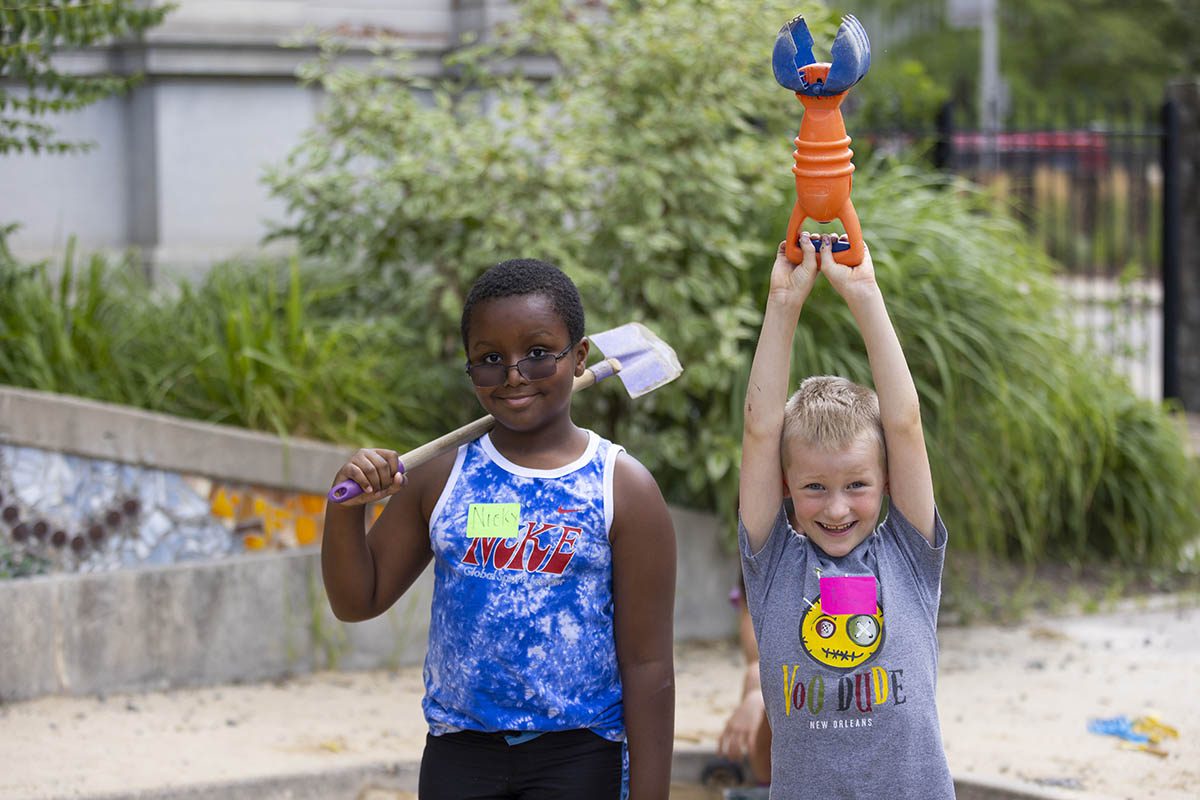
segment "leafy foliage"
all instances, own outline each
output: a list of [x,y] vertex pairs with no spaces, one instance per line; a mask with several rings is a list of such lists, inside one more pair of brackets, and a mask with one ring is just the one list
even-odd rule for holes
[[[1119,106],[1137,98],[1159,102],[1166,82],[1175,77],[1200,74],[1200,53],[1194,44],[1200,34],[1200,6],[1190,0],[1007,0],[997,4],[1000,69],[1015,105],[1054,109],[1083,100]],[[901,60],[916,60],[945,91],[961,97],[973,96],[980,69],[980,34],[978,28],[952,28],[944,13],[948,4],[923,0],[860,0],[859,13],[881,21],[880,41],[887,40],[887,49],[877,48],[873,69],[893,74]]]
[[[460,55],[461,84],[431,86],[407,75],[404,56],[386,52],[368,69],[337,68],[332,50],[305,74],[329,93],[322,121],[269,180],[296,220],[277,235],[295,237],[306,253],[305,266],[224,265],[201,283],[166,295],[94,262],[78,273],[68,262],[56,283],[40,268],[6,267],[0,299],[0,381],[97,397],[250,427],[407,449],[479,414],[461,368],[458,318],[465,289],[482,268],[503,258],[530,254],[559,262],[582,288],[592,331],[639,319],[664,336],[679,352],[686,373],[673,385],[632,403],[602,386],[577,398],[578,420],[623,443],[655,473],[671,501],[719,510],[732,521],[745,383],[773,253],[793,200],[790,151],[800,108],[771,78],[767,57],[777,26],[795,10],[776,3],[752,17],[733,1],[617,3],[600,19],[586,7],[531,0],[521,21],[491,44]],[[1046,257],[982,195],[964,184],[881,162],[860,162],[853,197],[921,394],[942,512],[962,547],[1027,557],[1112,555],[1139,564],[1172,563],[1197,526],[1200,473],[1182,449],[1174,421],[1157,405],[1142,401],[1066,327]],[[870,381],[861,339],[838,297],[822,283],[806,310],[796,342],[796,375],[830,372]],[[548,54],[564,66],[553,78],[534,80],[493,68],[517,54]],[[831,41],[835,22],[819,10],[806,14],[818,40]]]
[[68,152],[81,149],[86,145],[59,140],[51,125],[41,120],[48,115],[78,110],[103,98],[126,90],[137,80],[136,76],[102,75],[77,75],[60,69],[51,59],[56,51],[89,47],[114,38],[131,38],[160,23],[172,7],[164,6],[147,8],[133,0],[88,1],[56,0],[4,0],[0,5],[0,155],[12,152]]
[[[728,421],[740,414],[739,387],[745,378],[744,352],[756,333],[758,311],[748,299],[750,268],[772,254],[780,213],[760,216],[761,209],[779,206],[799,105],[770,78],[769,54],[778,25],[795,11],[778,2],[752,16],[728,2],[611,4],[607,17],[594,17],[552,1],[524,3],[525,18],[491,47],[469,50],[457,60],[466,77],[478,82],[470,94],[460,86],[428,87],[405,75],[403,56],[382,59],[369,71],[330,69],[331,56],[306,75],[331,95],[325,117],[301,148],[268,179],[298,221],[279,234],[295,236],[308,254],[363,267],[377,308],[419,322],[433,332],[424,355],[431,361],[461,361],[456,325],[466,287],[487,264],[515,254],[533,254],[557,262],[578,282],[585,297],[592,331],[633,320],[645,321],[668,337],[688,368],[672,390],[640,399],[636,409],[609,391],[581,399],[588,417],[667,470],[667,490],[675,499],[696,498],[729,509],[740,434]],[[513,76],[490,80],[492,61],[531,50],[548,53],[563,69],[546,83]],[[808,16],[815,30],[833,33],[825,12]]]
[[[1158,404],[1138,399],[1102,356],[1090,350],[1070,326],[1060,286],[1050,276],[1051,263],[1015,222],[991,212],[987,194],[905,169],[869,173],[856,199],[893,319],[905,345],[922,400],[929,447],[943,512],[964,538],[985,551],[1016,553],[1032,561],[1051,555],[1077,560],[1098,554],[1132,563],[1171,563],[1200,521],[1200,470],[1181,445],[1180,423]],[[817,341],[800,345],[808,354],[801,370],[840,365],[828,355],[855,350],[854,332],[847,319],[827,321],[833,344],[821,321],[804,327]],[[850,375],[869,380],[866,361],[841,365]]]
[[[487,263],[529,254],[557,261],[581,285],[594,331],[630,320],[644,321],[673,343],[686,367],[683,377],[669,388],[631,404],[614,392],[598,391],[579,397],[580,419],[625,443],[656,472],[670,499],[733,513],[744,387],[771,256],[791,205],[790,147],[799,109],[770,76],[767,57],[778,25],[796,10],[780,2],[749,16],[732,1],[611,3],[604,17],[554,2],[530,1],[521,21],[491,44],[459,55],[464,84],[432,87],[406,75],[403,57],[388,53],[368,70],[336,69],[331,51],[305,75],[331,94],[326,116],[269,180],[297,220],[278,235],[294,236],[310,255],[359,267],[376,310],[429,330],[420,360],[459,362],[456,328],[463,291]],[[1170,559],[1195,525],[1198,472],[1179,447],[1172,421],[1156,406],[1139,401],[1103,362],[1066,333],[1045,257],[973,191],[914,171],[860,166],[856,202],[923,395],[944,515],[969,546],[1036,557],[1098,551],[1141,561]],[[797,373],[836,372],[869,382],[865,353],[846,310],[826,291],[812,301],[797,341]],[[497,58],[548,53],[562,68],[550,79],[491,78]],[[836,21],[818,8],[805,14],[818,41],[831,41]]]

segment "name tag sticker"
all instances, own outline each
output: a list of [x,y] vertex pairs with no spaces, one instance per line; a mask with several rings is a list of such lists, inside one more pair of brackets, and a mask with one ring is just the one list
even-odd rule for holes
[[519,532],[520,503],[471,503],[468,509],[467,534],[468,538],[516,538]]
[[824,577],[820,578],[820,588],[821,608],[824,613],[836,615],[847,614],[874,614],[877,608],[876,593],[876,580],[874,576]]

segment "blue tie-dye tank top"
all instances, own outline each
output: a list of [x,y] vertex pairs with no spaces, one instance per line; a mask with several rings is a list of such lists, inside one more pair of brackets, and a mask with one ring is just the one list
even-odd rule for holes
[[[581,458],[554,470],[532,470],[513,464],[497,451],[488,434],[460,448],[451,474],[430,518],[430,536],[435,565],[435,580],[425,678],[424,713],[434,736],[456,731],[549,731],[589,729],[612,741],[624,740],[622,696],[613,629],[612,562],[609,534],[613,512],[613,475],[617,454],[623,449],[588,430],[589,442]],[[467,536],[471,505],[519,503],[516,538],[483,538]]]

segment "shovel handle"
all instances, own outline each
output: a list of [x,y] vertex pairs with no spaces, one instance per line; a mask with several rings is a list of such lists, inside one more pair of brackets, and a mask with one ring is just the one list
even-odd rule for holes
[[[458,447],[479,437],[491,430],[495,423],[493,415],[486,415],[399,456],[399,472],[403,473],[426,463],[439,454]],[[574,379],[572,393],[578,392],[620,372],[621,364],[617,358],[608,358],[586,369],[582,375]],[[362,494],[363,490],[356,481],[348,479],[335,485],[327,495],[330,502],[340,503]]]

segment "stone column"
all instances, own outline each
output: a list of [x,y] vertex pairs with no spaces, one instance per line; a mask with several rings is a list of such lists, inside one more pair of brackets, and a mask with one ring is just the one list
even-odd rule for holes
[[156,80],[147,70],[145,45],[141,42],[130,44],[126,49],[127,72],[139,72],[145,77],[126,97],[125,131],[126,135],[124,156],[127,170],[124,198],[127,205],[127,241],[140,265],[147,275],[152,274],[154,261],[160,241],[160,153],[158,137],[157,91]]

